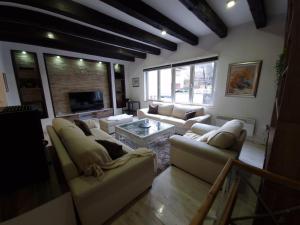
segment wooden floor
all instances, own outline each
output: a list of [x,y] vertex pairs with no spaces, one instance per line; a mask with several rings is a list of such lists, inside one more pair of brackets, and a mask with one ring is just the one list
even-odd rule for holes
[[125,209],[122,213],[107,224],[118,225],[182,225],[189,224],[196,211],[200,206],[211,186],[210,185],[175,167],[171,166],[156,178],[151,189],[135,202]]

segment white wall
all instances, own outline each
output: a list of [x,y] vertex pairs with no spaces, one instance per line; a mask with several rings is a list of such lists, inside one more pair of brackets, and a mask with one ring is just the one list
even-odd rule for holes
[[[43,55],[43,53],[55,54],[65,56],[77,57],[79,58],[96,60],[114,63],[119,63],[125,65],[125,71],[127,68],[128,62],[124,61],[84,54],[67,51],[64,51],[55,49],[47,48],[31,45],[9,42],[0,42],[0,72],[6,73],[9,90],[6,94],[7,94],[7,99],[8,105],[19,105],[20,101],[18,93],[17,88],[11,57],[10,50],[21,50],[38,53],[37,54],[42,81],[49,117],[48,121],[47,119],[43,120],[44,123],[49,123],[54,116],[53,110],[49,88],[45,65]],[[112,80],[114,85],[114,75],[112,70]],[[113,90],[113,95],[115,95],[114,88]],[[114,109],[116,104],[114,100]]]
[[[218,55],[219,59],[217,63],[214,100],[214,105],[205,110],[213,115],[222,115],[234,117],[246,117],[256,119],[255,140],[259,142],[265,142],[266,133],[265,127],[270,121],[274,100],[276,90],[275,73],[274,67],[275,62],[283,47],[284,25],[285,20],[283,16],[271,19],[267,28],[259,30],[255,28],[253,23],[246,24],[230,29],[227,37],[221,40],[213,34],[199,38],[199,46],[193,46],[186,44],[180,44],[176,52],[163,51],[160,56],[148,55],[147,60],[139,60],[129,65],[128,70],[128,97],[132,99],[141,101],[143,107],[149,105],[144,100],[144,82],[143,69],[155,66],[211,55]],[[225,91],[228,68],[228,64],[235,62],[251,61],[253,60],[263,60],[262,69],[256,98],[225,97]],[[131,85],[131,77],[140,77],[140,87],[134,89]]]

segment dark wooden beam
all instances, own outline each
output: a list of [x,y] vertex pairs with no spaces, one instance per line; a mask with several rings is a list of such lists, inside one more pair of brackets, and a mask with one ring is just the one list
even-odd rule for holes
[[11,2],[34,7],[58,14],[75,19],[76,20],[90,24],[98,27],[104,29],[126,36],[152,45],[169,50],[174,51],[177,49],[177,44],[145,31],[136,27],[114,18],[106,15],[95,10],[70,0],[31,0],[0,0],[0,2]]
[[117,47],[111,46],[105,44],[97,43],[79,38],[63,34],[55,33],[55,38],[51,39],[47,37],[47,31],[28,26],[22,24],[18,24],[5,22],[0,22],[0,40],[12,42],[16,42],[35,45],[52,48],[71,51],[100,56],[111,58],[119,59],[129,61],[134,61],[134,57],[128,53]]
[[160,30],[165,30],[167,33],[192,45],[198,45],[198,37],[192,33],[176,23],[156,10],[140,0],[100,0],[114,7],[125,13],[142,21]]
[[42,13],[30,10],[9,6],[0,6],[0,20],[3,21],[15,22],[23,24],[37,27],[41,27],[48,30],[52,32],[60,32],[79,37],[110,44],[131,49],[142,52],[158,55],[160,54],[160,49],[155,47],[138,42],[105,32],[85,26],[56,17]]
[[264,0],[247,0],[248,2],[249,7],[253,18],[257,29],[265,27],[267,24],[267,17],[264,2]]
[[209,5],[205,0],[178,0],[185,6],[196,16],[208,27],[215,33],[220,37],[223,38],[227,36],[227,27],[225,24]]

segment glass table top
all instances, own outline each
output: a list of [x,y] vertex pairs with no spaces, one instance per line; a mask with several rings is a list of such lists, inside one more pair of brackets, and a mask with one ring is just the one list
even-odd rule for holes
[[[134,135],[141,137],[145,137],[159,132],[167,129],[174,128],[174,125],[158,121],[149,119],[144,119],[122,125],[116,126],[118,127],[129,132]],[[146,125],[148,127],[143,127]]]

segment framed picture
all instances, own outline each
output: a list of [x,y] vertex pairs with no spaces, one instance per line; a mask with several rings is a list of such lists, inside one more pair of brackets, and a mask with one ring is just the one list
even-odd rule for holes
[[139,78],[138,77],[136,78],[132,78],[132,87],[139,87]]
[[249,97],[256,97],[256,94],[261,70],[262,62],[260,59],[259,61],[255,61],[229,64],[229,67],[227,81],[225,96]]

